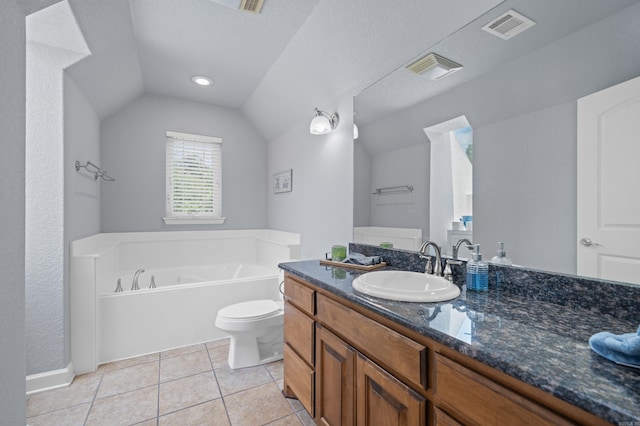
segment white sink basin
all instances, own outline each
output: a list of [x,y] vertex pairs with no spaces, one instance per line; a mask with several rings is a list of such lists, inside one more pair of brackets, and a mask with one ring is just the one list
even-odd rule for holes
[[461,293],[458,287],[442,277],[422,273],[406,271],[374,271],[362,275],[353,280],[352,285],[354,289],[371,296],[392,300],[412,302],[438,302],[450,300],[456,298]]

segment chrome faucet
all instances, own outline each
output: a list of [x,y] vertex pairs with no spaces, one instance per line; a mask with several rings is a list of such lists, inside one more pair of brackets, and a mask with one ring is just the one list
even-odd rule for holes
[[458,240],[455,245],[452,246],[452,255],[453,259],[457,259],[458,257],[458,252],[461,245],[466,242],[467,247],[468,246],[473,244],[472,242],[465,238]]
[[443,276],[441,261],[441,252],[439,246],[435,242],[431,241],[426,241],[428,242],[423,243],[418,251],[421,257],[427,257],[426,252],[429,246],[433,247],[435,254],[435,267],[433,272],[429,271],[428,264],[425,273],[432,273],[438,276]]
[[138,279],[140,274],[146,271],[143,269],[138,269],[135,273],[133,279],[131,290],[139,290]]

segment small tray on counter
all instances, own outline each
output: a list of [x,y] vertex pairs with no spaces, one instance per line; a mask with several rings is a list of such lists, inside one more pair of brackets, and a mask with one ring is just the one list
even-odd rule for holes
[[338,267],[354,269],[366,271],[370,271],[375,270],[386,267],[388,265],[384,261],[378,264],[370,265],[363,265],[353,264],[335,261],[329,260],[320,260],[320,265],[330,266],[334,266]]

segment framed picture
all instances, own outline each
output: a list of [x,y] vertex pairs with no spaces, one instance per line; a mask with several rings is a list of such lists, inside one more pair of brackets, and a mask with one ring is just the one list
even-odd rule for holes
[[292,169],[288,170],[283,172],[277,173],[273,175],[273,192],[276,193],[292,192]]

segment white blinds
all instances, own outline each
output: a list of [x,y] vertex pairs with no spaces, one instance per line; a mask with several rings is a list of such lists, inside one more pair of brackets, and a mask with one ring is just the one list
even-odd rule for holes
[[220,138],[167,131],[166,148],[166,174],[167,216],[174,217],[221,217],[221,186],[221,166],[222,142]]

